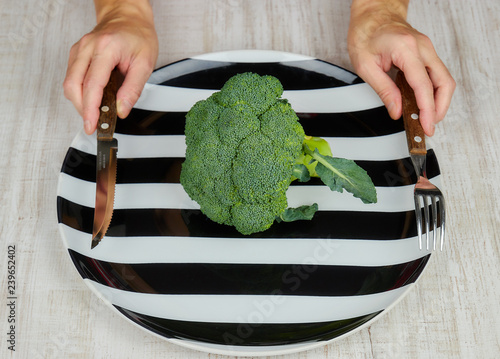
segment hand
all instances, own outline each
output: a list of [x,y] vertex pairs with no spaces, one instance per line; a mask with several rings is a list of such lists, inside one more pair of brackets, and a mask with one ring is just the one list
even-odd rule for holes
[[96,0],[96,9],[98,24],[92,31],[84,36],[71,48],[66,76],[63,86],[65,95],[73,104],[83,118],[86,133],[91,134],[95,131],[99,115],[99,107],[101,103],[104,88],[108,81],[112,70],[117,66],[124,77],[123,82],[117,93],[117,108],[118,116],[122,118],[126,117],[138,99],[147,80],[153,71],[158,54],[158,42],[154,24],[152,11],[148,1],[139,0],[131,1]]
[[351,60],[355,70],[362,79],[372,86],[384,103],[390,115],[394,119],[400,118],[402,113],[402,103],[400,91],[392,79],[387,73],[393,65],[402,70],[409,84],[413,88],[420,112],[420,120],[425,133],[431,137],[434,133],[436,124],[443,119],[449,107],[455,87],[455,82],[446,67],[438,56],[429,38],[416,30],[405,21],[408,1],[394,0],[387,1],[365,0],[354,0],[351,9],[351,18],[348,36],[348,47]]

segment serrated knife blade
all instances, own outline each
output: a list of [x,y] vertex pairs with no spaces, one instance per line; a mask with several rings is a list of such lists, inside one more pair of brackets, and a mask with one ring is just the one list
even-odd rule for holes
[[106,233],[110,225],[113,212],[117,169],[117,163],[118,141],[114,137],[114,133],[117,120],[116,97],[119,81],[119,71],[115,68],[111,74],[110,79],[103,91],[103,96],[100,108],[100,114],[97,126],[97,146],[96,169],[96,195],[92,238],[91,247],[93,249],[98,245]]

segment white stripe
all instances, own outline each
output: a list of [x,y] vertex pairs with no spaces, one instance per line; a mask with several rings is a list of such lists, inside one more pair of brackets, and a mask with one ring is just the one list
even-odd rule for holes
[[413,192],[413,186],[387,187],[376,187],[377,193],[377,203],[371,204],[366,204],[346,191],[342,193],[330,190],[326,185],[320,185],[316,186],[290,186],[287,192],[288,206],[293,208],[318,202],[319,210],[357,211],[364,212],[400,212],[414,209]]
[[331,148],[333,156],[343,158],[355,160],[371,160],[375,161],[394,160],[405,158],[409,156],[406,139],[406,134],[404,131],[388,135],[372,137],[351,138],[347,137],[325,137]]
[[[175,183],[150,183],[146,184],[117,184],[115,188],[115,194],[114,209],[174,208],[189,209],[199,209],[198,205],[188,197],[181,184]],[[95,205],[95,194],[96,186],[95,182],[86,181],[61,173],[59,180],[58,195],[70,201],[80,205],[93,208]]]
[[[118,142],[118,158],[181,158],[185,156],[186,147],[185,142],[185,135],[142,136],[115,134],[114,136]],[[97,152],[97,142],[95,134],[88,136],[81,130],[74,139],[70,146],[78,150],[95,156]]]
[[333,88],[310,90],[294,90],[284,91],[282,98],[288,99],[294,111],[301,113],[303,112],[320,113],[337,113],[361,111],[375,108],[383,106],[384,104],[374,90],[366,83]]
[[411,288],[413,284],[389,291],[370,295],[337,297],[284,296],[279,293],[272,295],[163,295],[129,292],[105,286],[87,279],[85,281],[104,301],[135,312],[159,318],[186,321],[220,323],[247,323],[254,324],[277,323],[304,323],[333,321],[347,319],[369,314],[385,309]]
[[[317,203],[320,210],[333,210],[376,212],[400,212],[414,209],[413,194],[413,185],[394,187],[377,187],[378,202],[374,204],[365,204],[359,199],[355,198],[348,192],[339,193],[331,191],[327,186],[321,185],[317,186],[291,186],[288,190],[287,195],[290,207],[295,207]],[[145,209],[149,208],[164,209],[199,209],[198,205],[188,197],[180,183],[135,183],[131,184],[116,184],[114,209]],[[80,205],[93,208],[95,203],[95,182],[85,181],[60,172],[58,195],[70,201]],[[439,177],[435,177],[432,182],[439,185]]]
[[155,111],[162,111],[187,112],[195,103],[208,97],[217,90],[198,89],[177,87],[165,86],[148,83],[146,83],[139,99],[134,107],[140,109]]
[[309,265],[342,265],[367,267],[393,265],[409,262],[430,254],[430,250],[419,250],[417,237],[405,239],[377,240],[321,239],[246,238],[165,237],[105,237],[95,249],[90,249],[91,235],[60,223],[60,231],[68,248],[88,257],[108,262],[129,264],[148,263],[191,263],[236,264],[286,264]]
[[203,54],[191,57],[192,59],[208,61],[228,62],[249,63],[274,62],[289,62],[296,61],[315,60],[314,57],[286,52],[266,50],[237,50],[235,51],[225,51]]
[[[293,108],[296,112],[315,113],[340,113],[366,110],[383,106],[383,103],[373,89],[365,83],[346,86],[311,90],[294,90],[284,91],[282,97],[288,100]],[[197,102],[205,99],[218,90],[197,89],[157,85],[153,84],[147,83],[135,107],[141,109],[152,111],[166,111],[187,112]]]
[[[406,141],[406,136],[405,131],[393,134],[384,136],[354,138],[334,137],[323,137],[329,143],[335,157],[345,158],[355,160],[394,160],[409,157]],[[168,157],[180,158],[184,157],[186,148],[184,135],[141,136],[117,134],[114,136],[118,141],[118,158],[170,158]],[[76,149],[89,154],[96,155],[96,148],[97,144],[95,135],[88,136],[82,130],[75,138],[71,146]],[[426,146],[430,149],[430,143]]]

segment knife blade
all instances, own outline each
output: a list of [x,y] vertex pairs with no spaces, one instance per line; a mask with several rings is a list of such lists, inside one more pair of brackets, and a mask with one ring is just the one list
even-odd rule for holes
[[91,249],[95,248],[100,242],[106,233],[109,227],[113,212],[117,167],[118,140],[114,138],[114,133],[117,120],[116,97],[119,81],[119,71],[115,68],[110,75],[110,79],[103,91],[103,96],[100,108],[100,114],[97,126],[97,146],[96,169],[96,195]]

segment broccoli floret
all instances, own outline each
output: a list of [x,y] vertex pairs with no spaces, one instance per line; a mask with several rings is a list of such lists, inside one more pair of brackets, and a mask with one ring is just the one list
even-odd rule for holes
[[224,85],[218,95],[218,102],[225,107],[230,107],[242,104],[248,105],[254,112],[257,116],[260,115],[269,109],[283,93],[283,88],[279,80],[272,76],[261,76],[248,72],[231,77]]
[[[310,219],[318,205],[312,205],[309,210],[305,208],[293,212],[293,216],[282,216],[288,206],[286,192],[295,177],[297,166],[301,166],[313,176],[317,176],[313,162],[322,162],[328,164],[328,168],[319,173],[329,173],[331,166],[324,160],[316,154],[318,146],[314,146],[310,136],[306,136],[297,116],[288,102],[280,98],[283,92],[283,88],[279,80],[271,76],[262,76],[252,73],[242,73],[234,76],[227,81],[220,91],[194,105],[186,116],[185,134],[186,138],[186,158],[182,166],[180,181],[190,198],[198,203],[202,212],[212,220],[218,223],[233,226],[242,234],[250,234],[263,231],[269,228],[277,218],[289,218],[300,219],[302,212],[304,218]],[[334,182],[329,188],[342,191],[342,183]],[[330,156],[331,152],[327,143],[328,150],[320,154]]]

